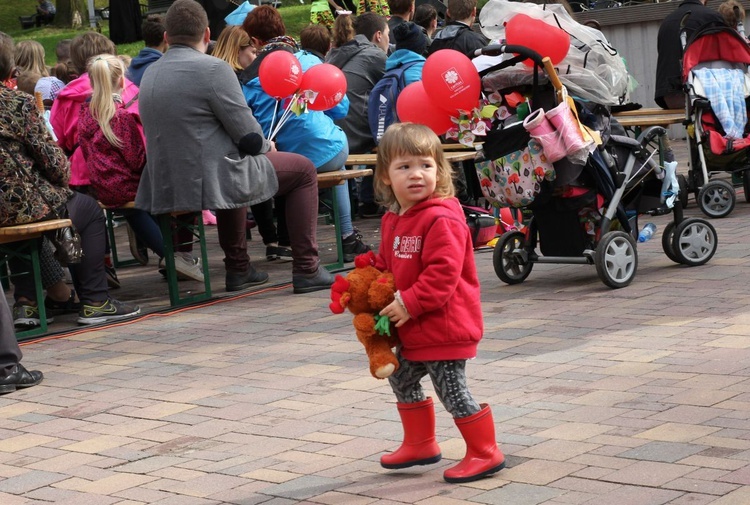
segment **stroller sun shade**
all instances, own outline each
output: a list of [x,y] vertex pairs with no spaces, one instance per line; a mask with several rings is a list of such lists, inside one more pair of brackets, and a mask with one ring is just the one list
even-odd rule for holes
[[686,45],[683,56],[682,79],[686,82],[691,70],[700,63],[714,61],[723,61],[733,63],[741,63],[750,65],[750,47],[735,30],[727,26],[720,27],[711,25],[696,32]]

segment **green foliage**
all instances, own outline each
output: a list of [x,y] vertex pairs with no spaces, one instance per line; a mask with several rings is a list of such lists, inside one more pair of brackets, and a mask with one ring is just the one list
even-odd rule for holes
[[[36,40],[44,46],[47,65],[55,64],[55,47],[60,40],[72,38],[78,34],[88,30],[88,21],[86,12],[81,13],[84,26],[78,29],[68,28],[46,27],[25,29],[21,28],[19,17],[33,15],[36,11],[37,0],[5,0],[0,2],[0,30],[12,36],[16,41],[28,39]],[[286,26],[288,34],[298,39],[302,29],[309,24],[310,14],[310,3],[302,4],[297,0],[285,0],[280,10]],[[134,56],[143,48],[143,41],[134,43],[118,45],[118,53]],[[99,21],[99,28],[104,35],[109,35],[108,21]],[[95,4],[97,8],[109,5],[109,0],[96,0]],[[86,8],[86,1],[78,1],[79,7]]]

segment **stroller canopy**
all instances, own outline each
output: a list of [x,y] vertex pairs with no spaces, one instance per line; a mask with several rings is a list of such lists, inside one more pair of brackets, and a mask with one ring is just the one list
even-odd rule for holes
[[750,47],[735,29],[724,25],[709,25],[695,32],[684,48],[682,74],[683,82],[687,82],[691,70],[698,64],[713,61],[722,61],[732,63],[750,64]]

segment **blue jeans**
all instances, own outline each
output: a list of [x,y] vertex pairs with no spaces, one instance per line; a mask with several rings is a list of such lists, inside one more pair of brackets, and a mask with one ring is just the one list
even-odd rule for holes
[[[354,232],[352,223],[351,212],[348,184],[343,184],[332,187],[335,192],[337,209],[340,219],[341,231],[342,237],[346,237],[350,235]],[[317,167],[317,172],[321,173],[347,169],[344,164],[349,154],[348,145],[345,143],[341,151],[333,158],[319,167]]]
[[121,212],[137,237],[160,258],[164,258],[164,250],[162,234],[156,219],[152,215],[145,211],[140,209],[126,209]]

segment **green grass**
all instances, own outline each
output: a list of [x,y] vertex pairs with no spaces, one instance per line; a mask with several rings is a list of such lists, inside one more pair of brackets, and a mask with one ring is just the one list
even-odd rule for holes
[[[82,13],[82,18],[85,26],[79,29],[50,27],[34,28],[22,30],[19,20],[19,16],[27,16],[35,13],[36,0],[1,0],[0,5],[0,31],[4,32],[13,37],[16,41],[28,39],[36,40],[44,46],[47,65],[55,64],[55,47],[60,40],[71,38],[78,34],[88,30],[88,16],[86,12]],[[300,4],[298,0],[285,0],[280,10],[286,26],[288,34],[297,38],[302,29],[309,23],[310,4]],[[143,46],[143,42],[118,45],[118,53],[135,56]],[[109,35],[108,21],[102,21],[100,26],[102,34]],[[95,6],[100,7],[108,5],[110,0],[95,0]],[[87,2],[79,0],[79,4],[84,10]]]

